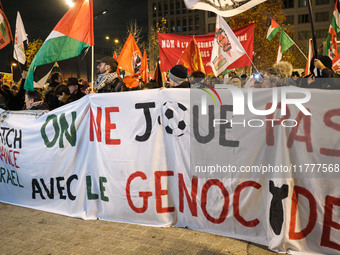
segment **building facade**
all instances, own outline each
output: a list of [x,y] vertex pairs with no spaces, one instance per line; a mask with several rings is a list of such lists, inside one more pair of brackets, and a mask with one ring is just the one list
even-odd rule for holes
[[188,10],[184,4],[183,0],[148,0],[148,19],[149,27],[156,27],[156,24],[160,22],[163,17],[167,20],[168,30],[169,33],[179,34],[186,35],[194,35],[205,34],[214,32],[215,28],[216,15],[213,13],[201,10]]
[[[312,38],[311,26],[310,22],[309,13],[307,5],[309,0],[283,0],[284,9],[283,10],[287,18],[285,23],[289,24],[294,26],[295,33],[292,39],[306,51],[308,43],[308,39]],[[333,15],[333,11],[335,4],[335,0],[311,0],[312,8],[312,15],[314,26],[314,30],[316,37],[317,45],[320,50],[326,39],[331,21]],[[319,51],[320,54],[324,53]]]

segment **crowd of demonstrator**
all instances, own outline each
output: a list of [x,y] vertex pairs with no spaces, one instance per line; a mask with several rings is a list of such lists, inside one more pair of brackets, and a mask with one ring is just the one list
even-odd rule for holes
[[[105,57],[98,61],[97,69],[98,73],[98,77],[92,89],[87,81],[73,77],[71,77],[64,81],[61,73],[57,72],[53,73],[50,77],[49,82],[43,89],[37,89],[34,91],[24,91],[25,73],[22,74],[22,78],[17,84],[10,87],[6,85],[0,84],[0,108],[7,110],[52,110],[81,98],[87,94],[115,92],[150,89],[163,87],[161,83],[154,81],[143,83],[136,77],[131,77],[125,84],[117,72],[118,61],[111,57]],[[204,73],[199,71],[194,71],[189,75],[186,67],[182,65],[176,65],[168,71],[167,78],[166,87],[173,88],[202,88],[208,86],[214,87],[217,84],[228,84],[236,86],[240,88],[246,87],[265,88],[288,86],[296,86],[306,88],[333,89],[340,89],[340,79],[332,79],[335,78],[340,78],[340,68],[336,70],[332,70],[332,62],[330,58],[326,56],[319,56],[311,61],[310,69],[311,74],[303,77],[298,72],[294,71],[292,65],[285,61],[280,62],[261,73],[257,73],[248,78],[245,74],[238,76],[234,71],[230,72],[227,79],[212,77],[208,79]]]

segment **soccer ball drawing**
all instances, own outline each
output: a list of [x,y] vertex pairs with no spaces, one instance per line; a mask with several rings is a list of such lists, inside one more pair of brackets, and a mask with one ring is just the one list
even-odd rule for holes
[[161,124],[167,134],[173,135],[178,137],[182,136],[188,131],[189,127],[188,125],[189,121],[189,114],[187,109],[183,104],[175,102],[172,102],[168,101],[163,104],[160,109],[161,113],[158,117],[158,122],[160,126]]

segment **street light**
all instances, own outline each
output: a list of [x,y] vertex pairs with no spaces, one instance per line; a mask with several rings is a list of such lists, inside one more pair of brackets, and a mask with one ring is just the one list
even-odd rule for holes
[[11,66],[11,72],[14,77],[13,71],[13,67],[17,66],[17,64],[16,63],[12,63]]
[[101,11],[94,15],[94,19],[97,19],[99,16],[104,15],[108,12],[108,9],[105,9]]
[[114,43],[117,44],[119,43],[119,40],[118,39],[114,39]]
[[108,40],[111,38],[108,36],[106,36],[105,39]]
[[74,2],[71,0],[65,0],[67,5],[71,8],[74,6]]

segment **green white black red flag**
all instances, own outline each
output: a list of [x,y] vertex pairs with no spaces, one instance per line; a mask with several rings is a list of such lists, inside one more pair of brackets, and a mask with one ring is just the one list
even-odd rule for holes
[[282,54],[286,51],[292,46],[294,45],[294,43],[290,37],[285,33],[283,29],[281,31],[279,47],[277,59],[277,64],[282,58]]
[[280,30],[281,28],[277,22],[271,18],[271,24],[268,30],[266,38],[269,41],[271,41],[274,37]]
[[339,5],[339,1],[337,0],[335,6],[333,13],[333,15],[329,29],[328,35],[326,41],[325,49],[324,51],[324,55],[326,55],[332,58],[333,58],[338,55],[337,48],[337,33],[339,33],[340,31],[340,15],[339,10],[340,6]]
[[51,64],[51,69],[55,62],[68,59],[80,55],[83,49],[94,45],[93,20],[93,7],[92,0],[77,0],[72,8],[65,14],[47,38],[35,57],[28,71],[28,73],[24,88],[27,90],[34,90],[34,72],[37,67],[42,65]]

